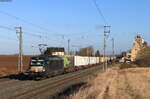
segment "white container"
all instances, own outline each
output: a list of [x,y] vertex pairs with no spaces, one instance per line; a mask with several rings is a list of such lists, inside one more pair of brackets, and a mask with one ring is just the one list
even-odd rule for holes
[[100,58],[98,57],[88,57],[78,56],[74,56],[74,64],[75,66],[79,66],[92,65],[100,63]]

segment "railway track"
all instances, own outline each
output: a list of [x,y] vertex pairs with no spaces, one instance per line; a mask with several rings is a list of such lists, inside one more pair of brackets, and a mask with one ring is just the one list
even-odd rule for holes
[[11,79],[3,78],[4,79],[0,79],[0,83],[11,81]]
[[18,81],[19,77],[16,73],[15,75],[5,76],[0,78],[0,84],[7,82],[5,83],[10,82]]
[[4,78],[5,79],[0,79],[0,86],[6,86],[13,83],[19,82],[19,81],[14,79]]
[[[82,79],[101,68],[101,66],[95,66],[97,67],[93,67],[88,69],[82,70],[75,72],[62,75],[55,77],[40,81],[18,81],[13,83],[9,83],[9,85],[0,85],[0,88],[4,90],[1,90],[0,93],[0,98],[8,98],[23,99],[21,98],[25,99],[42,97],[52,96],[55,92],[56,91],[62,89],[62,85],[64,88],[64,86],[69,87],[69,83],[71,84],[72,83],[76,81],[77,80],[82,78]],[[67,84],[68,86],[66,86]]]
[[[17,99],[28,98],[36,98],[41,95],[41,97],[43,97],[42,94],[48,91],[50,92],[51,89],[56,89],[56,87],[61,86],[62,84],[62,86],[67,83],[69,82],[73,82],[71,81],[78,79],[82,76],[88,75],[86,74],[88,73],[96,70],[98,68],[91,68],[86,70],[85,70],[81,72],[79,72],[64,78],[58,80],[47,84],[42,86],[40,86],[27,92],[23,93],[13,97],[13,98]],[[35,96],[38,95],[37,97]]]

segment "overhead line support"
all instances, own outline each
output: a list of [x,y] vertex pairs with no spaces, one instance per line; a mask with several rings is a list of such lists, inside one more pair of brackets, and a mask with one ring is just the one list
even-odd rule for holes
[[19,49],[18,62],[18,72],[21,73],[23,72],[23,37],[22,36],[23,32],[22,31],[22,27],[16,27],[16,34],[18,35],[19,41]]

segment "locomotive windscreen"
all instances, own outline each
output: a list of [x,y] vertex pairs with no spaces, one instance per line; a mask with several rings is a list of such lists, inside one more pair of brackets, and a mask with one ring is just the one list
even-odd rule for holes
[[33,66],[43,66],[44,64],[44,59],[42,58],[31,58],[31,62],[30,65]]

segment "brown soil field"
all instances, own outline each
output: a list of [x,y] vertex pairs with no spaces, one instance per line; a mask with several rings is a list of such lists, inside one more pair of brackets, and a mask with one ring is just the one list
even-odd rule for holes
[[[18,56],[14,55],[0,55],[0,76],[4,76],[12,74],[14,74],[18,73],[17,69],[18,71]],[[28,70],[30,58],[32,56],[23,56],[23,64],[24,68],[23,66],[25,72],[26,71]]]
[[90,86],[85,88],[82,88],[77,92],[71,95],[70,95],[68,99],[150,99],[150,68],[135,68],[121,69],[117,66],[107,70],[107,72],[98,74],[98,76],[93,80],[88,82]]

